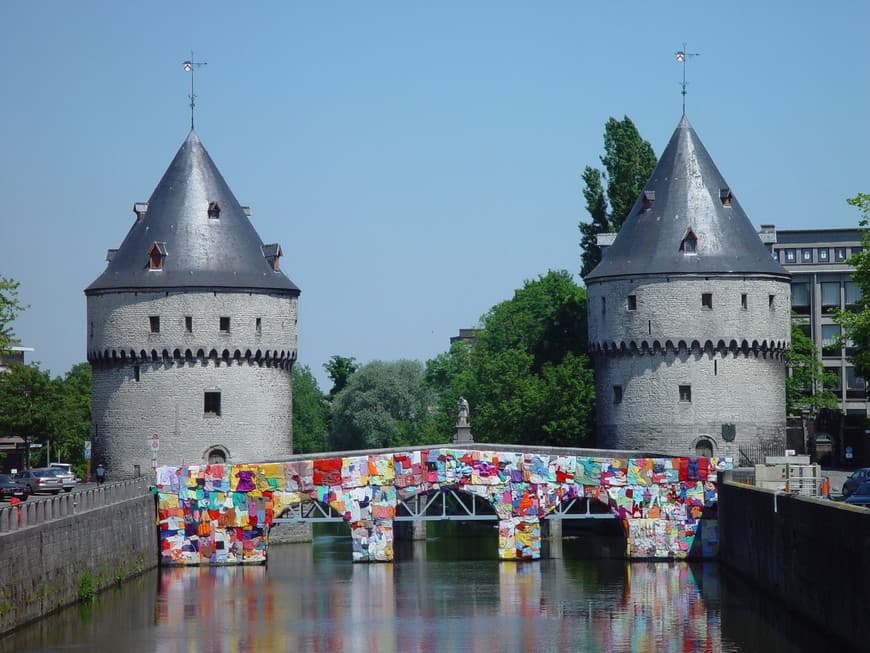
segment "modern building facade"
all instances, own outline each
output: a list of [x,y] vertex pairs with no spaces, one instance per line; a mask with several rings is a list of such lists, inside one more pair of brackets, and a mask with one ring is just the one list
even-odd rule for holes
[[599,447],[637,449],[676,455],[735,455],[758,450],[758,446],[783,447],[785,442],[785,355],[790,341],[789,273],[772,257],[692,127],[683,116],[642,193],[597,267],[585,277],[588,299],[589,347],[595,366]]
[[299,290],[279,268],[281,247],[263,243],[249,220],[249,211],[240,205],[192,129],[147,203],[134,204],[135,220],[118,250],[109,250],[107,268],[87,289],[87,357],[92,366],[93,464],[103,463],[115,478],[149,472],[153,465],[269,460],[292,453],[291,369],[297,355],[296,321]]
[[852,352],[850,346],[840,347],[841,328],[832,319],[837,310],[853,308],[861,297],[860,287],[852,278],[853,267],[848,264],[848,258],[862,250],[861,233],[855,229],[778,230],[772,225],[763,225],[759,236],[769,243],[774,259],[781,263],[792,275],[791,292],[791,307],[794,320],[814,342],[826,371],[835,376],[838,382],[831,389],[839,398],[839,407],[845,415],[867,416],[865,381],[855,371],[848,359]]

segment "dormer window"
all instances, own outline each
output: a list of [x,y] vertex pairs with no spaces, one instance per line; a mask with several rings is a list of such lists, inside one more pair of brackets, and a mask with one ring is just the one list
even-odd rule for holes
[[165,242],[159,242],[155,241],[150,247],[148,251],[149,266],[149,270],[156,271],[161,271],[164,267],[165,258],[167,254]]
[[697,251],[697,238],[691,228],[689,229],[681,242],[679,250],[686,254],[695,254]]
[[642,205],[645,211],[651,209],[655,201],[655,191],[647,190],[643,191],[642,200]]
[[218,202],[216,201],[209,202],[207,211],[209,219],[219,219],[221,210]]
[[720,189],[720,200],[723,206],[727,207],[731,206],[733,196],[729,188]]
[[283,253],[279,244],[275,243],[271,244],[266,244],[262,246],[262,250],[263,254],[273,271],[278,272],[280,268],[279,264],[279,260]]

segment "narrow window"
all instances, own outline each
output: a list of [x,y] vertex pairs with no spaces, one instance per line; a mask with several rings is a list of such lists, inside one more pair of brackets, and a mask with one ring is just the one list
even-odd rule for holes
[[715,377],[718,373],[718,367],[717,365],[718,361],[714,359],[714,375]]
[[602,296],[601,301],[601,309],[602,315],[606,314],[606,298]]
[[796,262],[796,250],[792,248],[788,248],[783,250],[786,264],[792,263],[792,264]]
[[741,294],[741,308],[745,310],[748,308],[748,298],[746,293],[742,293],[744,294]]
[[813,263],[813,250],[810,248],[802,248],[801,253],[801,259],[802,263]]
[[687,230],[680,244],[680,250],[685,254],[695,254],[697,250],[697,238],[691,228]]
[[208,206],[207,213],[209,218],[214,219],[219,219],[221,209],[217,201],[211,201]]
[[221,332],[228,333],[230,330],[230,317],[223,316],[219,318],[219,329]]
[[712,293],[702,293],[702,308],[711,309],[713,306]]
[[863,250],[863,247],[852,247],[850,252],[851,256],[854,256],[858,254],[861,254]]
[[836,247],[835,250],[835,260],[838,262],[844,262],[846,259],[846,248],[842,247]]
[[691,402],[691,385],[679,385],[679,400],[682,402]]
[[193,327],[193,320],[192,316],[185,316],[185,332],[190,333],[192,333]]
[[817,253],[817,260],[821,263],[825,263],[829,262],[830,258],[830,252],[829,248],[818,248]]
[[206,416],[220,416],[221,412],[221,393],[217,391],[206,391],[204,394],[204,412]]
[[775,295],[770,293],[769,298],[769,307],[772,311],[775,307]]
[[261,335],[262,331],[262,319],[263,318],[257,317],[255,321],[255,330],[257,335]]
[[623,389],[621,385],[613,385],[613,401],[617,404],[622,402],[623,394]]
[[140,379],[140,366],[136,365],[133,369],[134,373],[134,381],[139,383]]
[[89,326],[89,335],[92,339],[94,335],[94,325],[93,321],[90,321]]
[[627,310],[631,311],[635,311],[637,308],[637,302],[636,295],[627,295]]
[[149,316],[149,324],[151,333],[160,333],[160,320],[159,316]]
[[648,332],[650,336],[651,334],[651,320],[649,320],[648,323]]

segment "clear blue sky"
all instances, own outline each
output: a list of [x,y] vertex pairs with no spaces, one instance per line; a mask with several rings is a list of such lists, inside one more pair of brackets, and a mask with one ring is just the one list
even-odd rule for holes
[[680,119],[680,66],[673,57],[684,41],[700,56],[690,60],[687,115],[753,222],[786,228],[855,227],[858,218],[844,198],[868,189],[869,4],[856,2],[393,2],[42,2],[7,0],[0,5],[0,45],[2,141],[0,148],[0,275],[18,279],[28,309],[13,325],[22,343],[37,349],[31,358],[58,376],[85,359],[85,287],[103,271],[106,249],[119,247],[133,219],[132,203],[147,199],[188,132],[188,77],[180,65],[191,51],[209,64],[198,72],[196,130],[240,202],[252,206],[254,224],[263,240],[283,244],[282,267],[300,288],[299,356],[329,389],[322,365],[333,353],[368,360],[427,359],[448,348],[449,338],[528,280],[551,269],[579,270],[577,221],[585,217],[579,179],[585,165],[598,163],[606,118],[629,115],[659,155]]

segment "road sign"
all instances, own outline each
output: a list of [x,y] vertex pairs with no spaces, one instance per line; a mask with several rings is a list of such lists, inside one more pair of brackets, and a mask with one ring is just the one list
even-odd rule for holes
[[159,436],[155,432],[147,441],[149,445],[151,450],[155,452],[159,450]]
[[91,441],[85,441],[84,444],[84,459],[86,460],[90,460],[91,458]]

